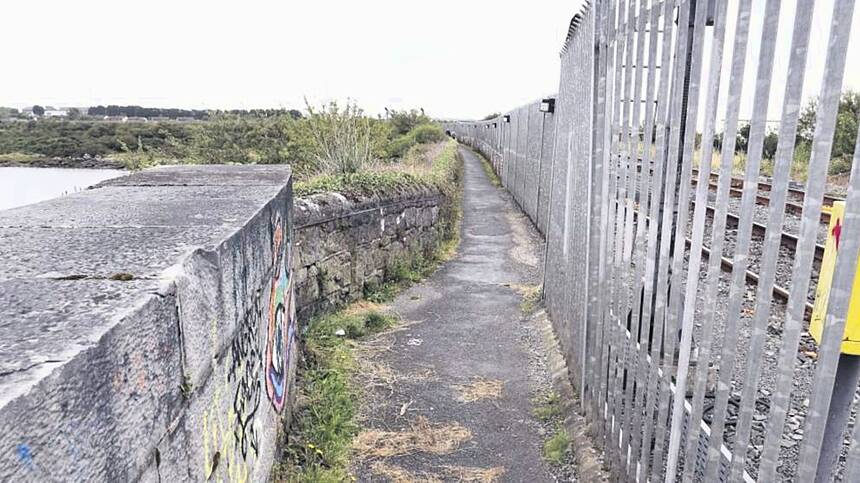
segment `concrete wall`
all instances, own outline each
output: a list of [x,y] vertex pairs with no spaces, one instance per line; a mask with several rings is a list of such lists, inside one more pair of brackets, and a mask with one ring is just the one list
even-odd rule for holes
[[228,481],[265,481],[270,471],[281,421],[288,416],[292,376],[297,358],[294,286],[291,274],[291,188],[289,167],[166,167],[108,182],[99,188],[0,213],[0,481]]
[[416,254],[430,255],[444,237],[444,224],[439,222],[444,213],[443,204],[445,200],[437,190],[417,188],[388,196],[352,201],[336,193],[323,194],[295,200],[295,223],[296,229],[294,266],[300,320],[307,320],[313,315],[344,305],[361,297],[366,289],[380,285],[394,263],[408,261]]

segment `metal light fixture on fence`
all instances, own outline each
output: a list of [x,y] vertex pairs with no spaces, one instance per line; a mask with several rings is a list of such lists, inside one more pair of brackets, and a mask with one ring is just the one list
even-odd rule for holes
[[540,112],[549,113],[553,113],[555,105],[555,98],[547,98],[541,100],[539,108]]
[[510,115],[504,115],[503,118],[504,122],[506,123],[510,123]]

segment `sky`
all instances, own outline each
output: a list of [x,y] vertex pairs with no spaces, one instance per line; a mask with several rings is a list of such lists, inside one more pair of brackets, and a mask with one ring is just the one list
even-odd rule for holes
[[[6,20],[0,34],[5,70],[0,79],[0,106],[22,107],[37,104],[59,107],[115,104],[210,109],[257,108],[304,108],[305,97],[313,104],[351,98],[371,114],[391,109],[424,108],[429,115],[441,118],[475,118],[510,109],[558,90],[559,54],[571,18],[580,8],[582,0],[433,0],[425,3],[399,0],[348,1],[334,0],[246,0],[242,1],[154,0],[135,2],[120,0],[11,0],[0,3],[0,18]],[[816,0],[804,99],[816,96],[820,88],[833,0]],[[782,2],[769,120],[779,118],[790,39],[789,33],[796,11],[796,0]],[[765,0],[753,0],[752,23],[741,117],[749,117]],[[860,90],[860,28],[860,5],[855,10],[845,86]],[[738,0],[729,0],[728,53],[730,48]],[[728,73],[730,55],[726,55],[722,72]]]
[[423,108],[434,117],[473,118],[517,106],[558,89],[560,51],[571,17],[579,10],[580,0],[505,1],[493,0],[437,0],[418,2],[398,0],[348,1],[326,0],[235,1],[153,0],[134,2],[119,0],[11,0],[0,2],[0,43],[3,47],[4,72],[0,79],[0,106],[83,106],[112,104],[211,109],[303,107],[305,96],[313,105],[329,100],[355,99],[367,112],[380,113],[385,109]]

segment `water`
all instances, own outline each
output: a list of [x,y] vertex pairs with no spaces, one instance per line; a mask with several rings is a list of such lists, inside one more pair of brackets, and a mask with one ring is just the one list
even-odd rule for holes
[[79,191],[104,180],[117,177],[127,173],[123,170],[107,169],[76,169],[54,168],[4,167],[0,167],[0,210],[2,210],[43,201]]

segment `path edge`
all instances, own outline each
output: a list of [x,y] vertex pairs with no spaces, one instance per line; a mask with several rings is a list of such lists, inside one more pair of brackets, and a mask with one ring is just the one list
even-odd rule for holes
[[556,336],[549,316],[544,308],[531,315],[532,322],[541,335],[541,339],[547,358],[547,366],[550,373],[553,388],[559,395],[562,402],[562,409],[565,416],[564,425],[565,430],[570,437],[571,447],[575,462],[577,480],[587,482],[609,482],[610,478],[604,467],[602,452],[595,445],[588,431],[588,424],[585,418],[579,411],[579,399],[572,385],[566,361],[561,352],[559,342]]

